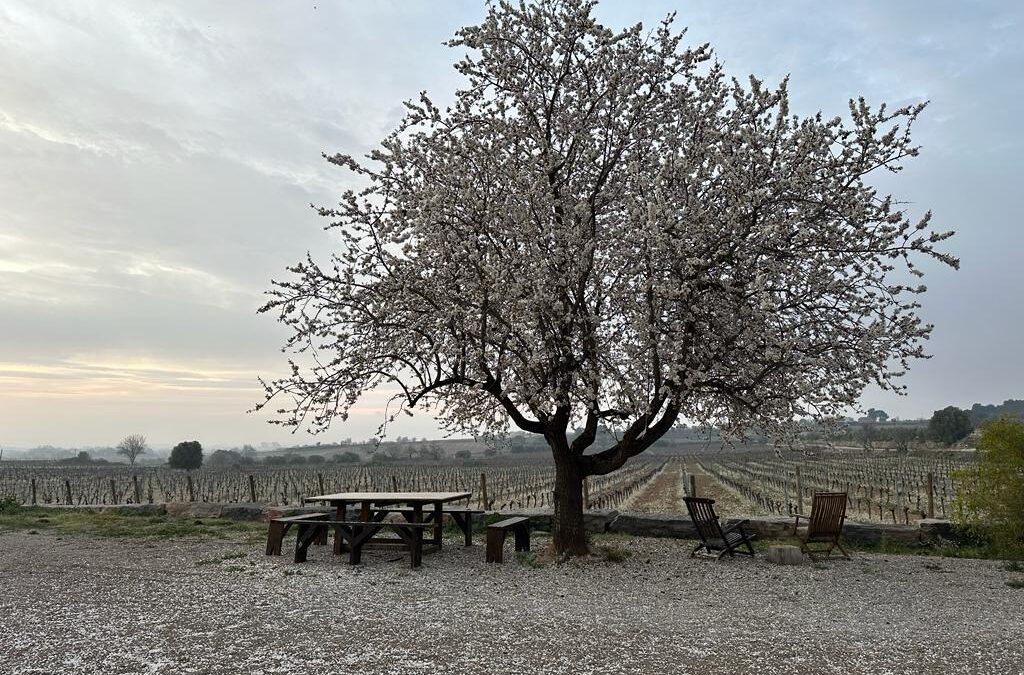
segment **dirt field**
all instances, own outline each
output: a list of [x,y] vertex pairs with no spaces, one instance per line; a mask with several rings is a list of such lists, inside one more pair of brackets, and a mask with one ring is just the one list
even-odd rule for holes
[[17,533],[0,534],[0,672],[13,674],[344,673],[362,674],[683,673],[1019,673],[1024,671],[1024,591],[1006,586],[1009,574],[996,562],[899,556],[856,555],[854,560],[817,567],[774,567],[761,558],[721,561],[686,558],[687,541],[610,539],[597,543],[629,551],[628,560],[614,563],[596,556],[561,566],[535,566],[514,560],[501,566],[484,564],[482,547],[449,546],[427,557],[417,572],[384,553],[373,553],[355,568],[315,546],[309,564],[295,565],[286,557],[267,558],[253,541],[156,541]]
[[683,468],[681,464],[672,462],[668,464],[663,470],[659,472],[647,486],[620,506],[617,510],[650,513],[679,513],[686,512],[682,501],[683,493],[682,483],[683,479]]

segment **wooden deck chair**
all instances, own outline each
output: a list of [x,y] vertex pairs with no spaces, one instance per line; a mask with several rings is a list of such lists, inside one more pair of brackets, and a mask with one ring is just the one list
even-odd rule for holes
[[[847,493],[817,493],[813,494],[810,516],[796,515],[793,533],[800,541],[800,549],[816,562],[815,553],[825,553],[826,558],[830,557],[833,549],[838,548],[845,558],[849,559],[848,553],[842,546],[840,541],[847,503]],[[800,533],[798,529],[801,517],[808,522],[806,531]],[[813,543],[827,543],[827,547],[814,549],[809,546]]]
[[[745,520],[737,523],[723,531],[713,507],[715,500],[707,498],[691,497],[685,497],[684,499],[692,521],[702,542],[691,552],[690,557],[694,557],[699,550],[704,549],[708,552],[719,551],[718,560],[728,554],[731,558],[737,553],[754,556],[754,551],[750,542],[755,535],[746,533],[743,528],[743,524],[749,522]],[[740,550],[739,546],[745,546],[746,550]]]

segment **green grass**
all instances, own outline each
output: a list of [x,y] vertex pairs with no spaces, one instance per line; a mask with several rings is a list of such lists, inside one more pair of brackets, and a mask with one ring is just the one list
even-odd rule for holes
[[257,541],[266,535],[266,524],[249,521],[235,521],[216,518],[197,520],[193,518],[92,512],[67,509],[55,509],[43,507],[19,507],[14,509],[6,508],[0,511],[0,532],[26,530],[30,533],[42,531],[64,534],[82,534],[105,537],[172,539],[187,537],[222,539],[242,535],[246,541]]
[[633,554],[631,550],[608,544],[604,544],[595,547],[592,553],[608,562],[620,563],[630,558]]
[[514,555],[518,563],[523,566],[535,569],[541,569],[547,567],[549,563],[545,560],[541,559],[535,552],[525,551],[527,552],[518,552]]
[[1024,589],[1024,579],[1012,579],[1007,581],[1006,580],[1006,585],[1011,588],[1016,589]]

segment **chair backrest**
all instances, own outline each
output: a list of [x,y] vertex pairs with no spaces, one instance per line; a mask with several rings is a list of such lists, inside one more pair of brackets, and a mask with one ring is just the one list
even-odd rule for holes
[[705,541],[722,538],[721,528],[713,507],[715,500],[707,498],[693,497],[685,497],[684,499],[692,521],[701,539]]
[[842,530],[847,503],[847,493],[842,492],[834,493],[815,493],[812,498],[811,514],[809,518],[808,537],[823,535],[839,535]]

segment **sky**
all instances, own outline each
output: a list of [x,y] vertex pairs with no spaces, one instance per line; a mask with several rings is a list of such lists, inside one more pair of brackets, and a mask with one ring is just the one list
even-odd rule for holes
[[[378,1],[372,2],[178,2],[5,0],[0,6],[0,447],[112,445],[127,434],[142,433],[156,446],[193,438],[211,446],[261,442],[304,443],[312,439],[266,424],[267,416],[245,412],[263,398],[257,379],[285,374],[284,332],[271,316],[256,313],[271,282],[307,253],[326,260],[334,244],[310,204],[333,204],[350,182],[344,171],[323,161],[320,153],[364,154],[397,124],[404,101],[424,90],[443,103],[461,82],[451,65],[462,53],[442,45],[460,26],[480,21],[483,2]],[[862,403],[904,418],[926,416],[939,407],[1024,398],[1022,229],[1018,221],[1022,147],[1019,119],[1024,88],[1024,4],[1013,2],[749,2],[605,0],[597,17],[609,27],[655,23],[672,10],[693,44],[710,42],[730,74],[776,82],[789,74],[793,113],[844,114],[850,96],[894,105],[930,100],[914,136],[923,153],[900,174],[878,184],[908,202],[912,215],[933,209],[935,226],[959,232],[947,248],[963,260],[960,272],[929,265],[921,315],[935,326],[927,361],[918,361],[906,379],[909,397],[867,390]],[[348,421],[311,440],[363,439],[376,433],[386,392],[367,395]],[[441,436],[427,415],[392,426],[391,435]]]

